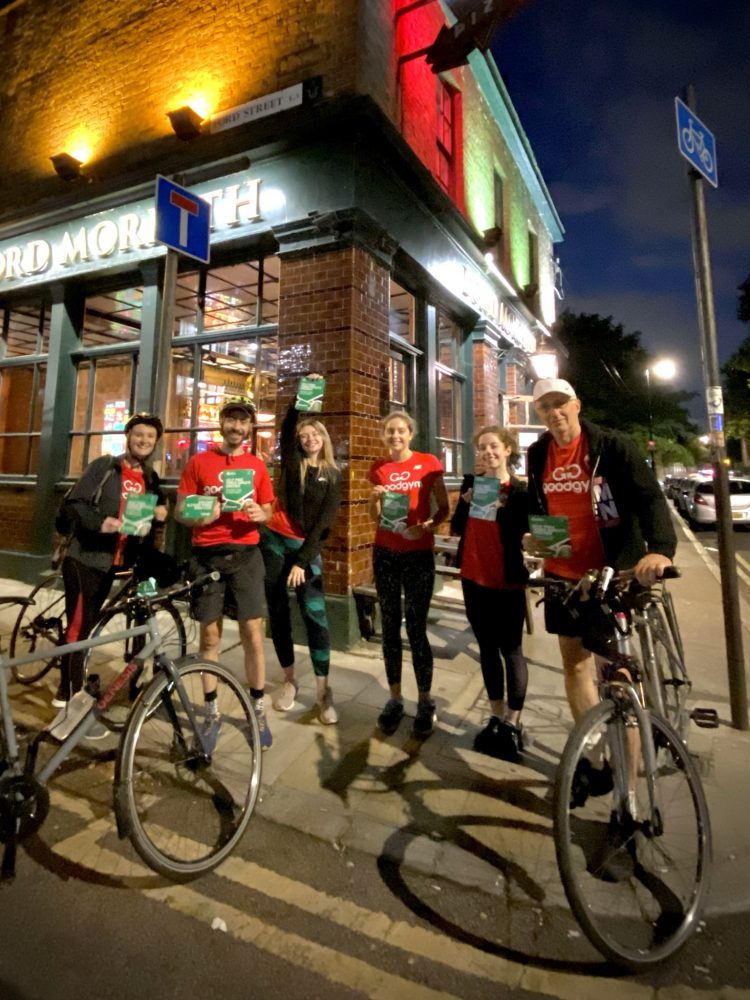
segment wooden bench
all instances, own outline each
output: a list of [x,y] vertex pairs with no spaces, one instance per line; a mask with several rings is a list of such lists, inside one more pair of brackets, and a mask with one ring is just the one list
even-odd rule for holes
[[[435,536],[435,547],[437,583],[430,604],[430,609],[457,616],[465,620],[465,609],[462,595],[445,593],[441,586],[440,577],[458,578],[461,570],[455,564],[458,542],[458,538],[450,536]],[[354,587],[352,591],[355,602],[361,636],[367,640],[372,640],[377,634],[376,624],[378,603],[377,591],[374,584],[363,584]],[[528,634],[533,634],[534,628],[530,591],[526,590],[525,626]],[[531,572],[538,572],[541,567],[541,560],[528,558],[527,564]]]

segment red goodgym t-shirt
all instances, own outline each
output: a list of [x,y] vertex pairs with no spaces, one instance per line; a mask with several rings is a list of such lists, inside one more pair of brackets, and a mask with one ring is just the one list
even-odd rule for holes
[[[407,527],[421,523],[429,519],[431,512],[430,496],[435,482],[444,470],[439,460],[433,454],[412,452],[411,457],[404,462],[394,462],[389,458],[375,461],[370,468],[369,478],[372,484],[385,486],[389,492],[405,492],[409,494],[409,509],[407,517]],[[408,539],[397,532],[392,532],[378,527],[375,538],[375,545],[398,551],[424,551],[434,548],[434,537],[432,532],[426,532],[418,539]]]
[[550,515],[563,515],[568,517],[572,555],[568,558],[546,558],[544,564],[545,571],[569,579],[578,579],[590,569],[601,569],[604,565],[604,553],[592,505],[591,488],[591,475],[588,440],[583,432],[569,445],[560,446],[551,440],[543,477],[543,490]]
[[[182,474],[178,489],[179,496],[198,495],[214,495],[222,502],[222,476],[224,471],[231,469],[250,469],[254,471],[253,498],[260,506],[274,501],[273,486],[265,464],[250,452],[237,455],[226,455],[219,446],[202,453],[192,456]],[[192,544],[198,547],[223,544],[257,545],[259,541],[259,528],[241,511],[221,513],[217,520],[208,525],[192,528]]]

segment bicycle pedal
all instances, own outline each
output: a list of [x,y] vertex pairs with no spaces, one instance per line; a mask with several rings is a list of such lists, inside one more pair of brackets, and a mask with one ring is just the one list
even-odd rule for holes
[[716,709],[699,707],[692,710],[690,717],[696,724],[700,728],[715,729],[719,727],[718,713]]

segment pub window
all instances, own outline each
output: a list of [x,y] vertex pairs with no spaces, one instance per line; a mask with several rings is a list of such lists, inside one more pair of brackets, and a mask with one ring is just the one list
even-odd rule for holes
[[464,441],[463,408],[464,378],[459,371],[461,344],[464,336],[462,328],[439,310],[437,319],[438,341],[436,372],[436,385],[438,424],[438,434],[437,441],[440,458],[447,475],[459,476],[463,473],[462,458]]
[[82,329],[80,333],[81,347],[77,360],[75,405],[68,472],[70,476],[78,476],[92,460],[104,454],[121,454],[125,449],[124,425],[133,409],[141,331],[143,288],[136,286],[112,291],[93,293],[86,298]]
[[243,262],[212,269],[204,268],[179,275],[177,284],[174,333],[176,337],[192,336],[211,331],[226,332],[277,323],[279,304],[279,259],[273,255],[258,260]]
[[404,409],[410,412],[414,412],[416,381],[416,365],[423,352],[417,347],[416,322],[416,298],[391,278],[390,285],[389,318],[390,350],[389,401],[390,409]]
[[0,307],[0,475],[34,476],[38,470],[39,443],[49,344],[49,308],[38,300],[27,304]]
[[447,194],[454,198],[456,192],[456,159],[458,144],[456,132],[458,93],[442,79],[437,78],[437,179]]
[[277,329],[279,302],[279,258],[270,256],[213,268],[204,268],[179,275],[165,425],[164,474],[167,478],[178,478],[190,456],[220,442],[218,413],[226,399],[239,396],[252,398],[257,408],[256,439],[245,444],[268,463],[272,462],[278,359]]

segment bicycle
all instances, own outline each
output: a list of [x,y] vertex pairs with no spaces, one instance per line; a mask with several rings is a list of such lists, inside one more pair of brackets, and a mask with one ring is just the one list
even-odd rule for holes
[[[672,684],[672,675],[659,674],[660,660],[653,654],[654,628],[678,631],[673,606],[661,596],[642,591],[629,577],[615,578],[613,569],[589,572],[578,583],[546,578],[535,582],[559,589],[572,613],[579,617],[584,646],[606,660],[600,671],[600,701],[572,729],[563,751],[554,787],[554,832],[557,861],[566,896],[579,925],[593,945],[607,958],[636,972],[652,967],[678,952],[697,927],[708,890],[711,850],[710,818],[699,774],[683,739],[666,716],[676,713],[677,694],[671,704],[663,693],[690,691],[682,661],[679,687]],[[634,635],[640,636],[642,657],[635,654]],[[665,609],[665,620],[654,616],[654,608]],[[671,567],[663,575],[679,575]],[[666,636],[657,632],[657,646]]]
[[[20,611],[12,632],[10,644],[10,656],[15,659],[24,654],[43,651],[58,647],[63,643],[67,627],[64,584],[61,572],[57,571],[47,575],[33,588]],[[123,601],[134,593],[138,585],[138,579],[133,569],[115,575],[119,584],[107,598],[90,633],[91,637],[116,633],[128,628],[131,624],[126,612],[119,607]],[[159,596],[160,631],[164,645],[174,658],[184,656],[187,650],[187,637],[183,618],[170,597]],[[94,658],[90,653],[83,662],[84,678],[91,671],[101,673],[108,669],[107,661],[128,663],[138,651],[137,643],[143,639],[127,641],[122,649],[101,646]],[[59,654],[11,668],[14,679],[22,684],[29,685],[40,681],[54,667],[59,667]]]
[[[163,652],[157,616],[151,612],[158,599],[135,594],[130,600],[138,624],[114,636],[102,636],[60,646],[55,656],[91,649],[109,642],[144,637],[143,648],[102,693],[91,674],[84,689],[28,745],[22,757],[10,706],[7,669],[31,663],[45,655],[36,652],[0,661],[0,839],[5,845],[0,872],[0,880],[14,877],[17,843],[38,830],[50,809],[47,782],[70,754],[99,724],[109,725],[105,711],[118,692],[126,686],[139,670],[153,661],[155,671],[131,708],[120,736],[116,757],[113,802],[119,838],[128,838],[143,861],[153,870],[175,881],[186,881],[217,867],[238,845],[256,806],[261,774],[260,733],[251,700],[240,682],[224,667],[189,655],[175,661]],[[48,761],[37,769],[39,747],[48,741],[58,746]],[[201,580],[169,589],[172,597],[185,592]],[[216,690],[215,713],[206,700],[205,691]]]

